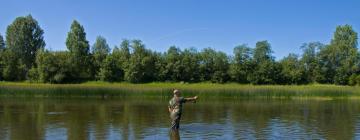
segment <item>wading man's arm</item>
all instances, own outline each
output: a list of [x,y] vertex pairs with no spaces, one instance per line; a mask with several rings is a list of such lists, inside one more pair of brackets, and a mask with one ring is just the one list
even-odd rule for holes
[[196,101],[198,98],[198,96],[195,96],[191,98],[185,98],[186,101],[191,101],[196,102]]

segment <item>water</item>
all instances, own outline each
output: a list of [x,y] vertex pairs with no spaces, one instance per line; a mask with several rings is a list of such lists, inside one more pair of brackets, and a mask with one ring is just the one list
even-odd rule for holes
[[72,140],[93,139],[201,139],[324,139],[360,139],[360,101],[356,100],[242,100],[201,100],[195,104],[185,104],[179,132],[169,132],[169,128],[170,122],[167,110],[167,100],[161,99],[43,99],[9,98],[0,98],[0,140],[31,140],[52,139],[57,140],[68,139]]

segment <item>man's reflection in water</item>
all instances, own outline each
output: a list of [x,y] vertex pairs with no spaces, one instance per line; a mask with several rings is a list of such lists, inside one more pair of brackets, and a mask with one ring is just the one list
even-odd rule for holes
[[179,130],[170,130],[170,140],[180,140]]

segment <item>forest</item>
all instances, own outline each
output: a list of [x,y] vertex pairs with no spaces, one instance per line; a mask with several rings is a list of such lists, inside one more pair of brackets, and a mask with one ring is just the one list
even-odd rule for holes
[[28,81],[38,83],[79,83],[89,81],[123,82],[136,83],[161,82],[177,82],[194,83],[201,82],[224,83],[236,83],[260,85],[268,84],[273,85],[298,85],[319,83],[320,84],[353,85],[360,85],[360,54],[357,47],[358,43],[357,33],[349,24],[337,26],[330,42],[326,44],[318,42],[310,42],[299,45],[303,54],[291,54],[276,61],[270,42],[263,40],[258,41],[254,47],[243,44],[234,47],[232,55],[212,48],[205,48],[199,51],[195,48],[181,49],[177,46],[170,46],[166,52],[159,52],[147,49],[141,40],[121,40],[112,50],[104,37],[98,36],[94,44],[90,45],[84,28],[78,21],[74,20],[67,35],[66,44],[67,50],[53,51],[47,49],[44,39],[44,31],[30,14],[26,16],[17,17],[7,28],[3,37],[0,33],[0,81]]

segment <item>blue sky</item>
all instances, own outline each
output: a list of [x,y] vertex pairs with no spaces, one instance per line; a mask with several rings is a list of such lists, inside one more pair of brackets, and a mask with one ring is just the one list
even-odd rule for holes
[[87,38],[92,46],[97,35],[101,35],[105,37],[111,47],[120,44],[122,39],[140,39],[145,43],[147,48],[158,51],[166,51],[172,44],[182,48],[196,47],[199,51],[207,46],[231,54],[234,46],[245,43],[254,48],[256,41],[267,40],[271,43],[274,55],[278,60],[290,53],[301,53],[300,47],[303,43],[317,41],[328,44],[337,25],[350,24],[358,33],[360,29],[360,1],[355,0],[234,0],[113,0],[45,0],[7,0],[1,2],[0,15],[0,33],[4,36],[7,27],[16,17],[31,14],[45,31],[44,35],[48,50],[66,50],[65,41],[72,21],[76,19],[84,26],[87,33]]

